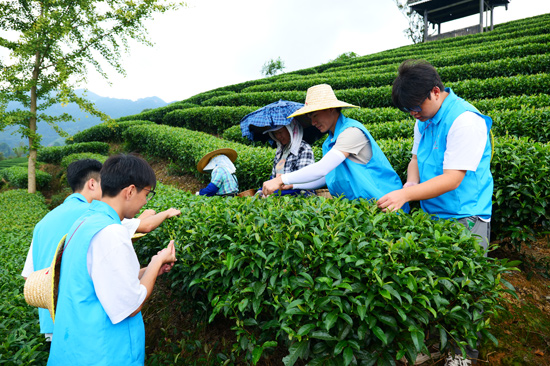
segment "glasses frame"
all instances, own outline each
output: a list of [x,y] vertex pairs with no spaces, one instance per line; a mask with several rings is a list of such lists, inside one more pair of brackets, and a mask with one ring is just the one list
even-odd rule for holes
[[421,106],[431,94],[433,90],[433,86],[428,92],[425,98],[421,101],[419,105],[410,108],[406,107],[403,107],[402,110],[403,111],[407,113],[415,112],[416,113],[420,113],[422,110]]
[[156,195],[156,191],[153,189],[151,190],[144,187],[137,187],[136,185],[136,189],[137,188],[148,191],[147,195],[146,196],[146,201],[148,202]]

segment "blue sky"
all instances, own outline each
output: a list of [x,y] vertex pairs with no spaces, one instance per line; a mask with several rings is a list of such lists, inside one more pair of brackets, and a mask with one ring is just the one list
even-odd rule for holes
[[[149,47],[132,43],[130,53],[123,58],[127,77],[109,71],[112,86],[91,72],[87,85],[80,85],[101,96],[134,100],[155,95],[167,102],[182,100],[199,93],[219,87],[262,77],[260,70],[266,61],[280,57],[284,61],[287,72],[322,64],[345,52],[354,52],[360,55],[365,55],[410,44],[403,32],[407,25],[406,19],[398,10],[393,0],[212,0],[188,0],[188,7],[168,14],[161,14],[148,23],[149,37],[155,46]],[[494,24],[550,12],[550,0],[512,0],[507,10],[503,7],[496,8],[494,14]],[[461,20],[442,24],[442,32],[478,24],[479,14]]]

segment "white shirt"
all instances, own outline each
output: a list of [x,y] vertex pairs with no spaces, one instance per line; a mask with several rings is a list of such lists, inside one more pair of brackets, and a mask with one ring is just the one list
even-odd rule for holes
[[106,227],[100,231],[92,238],[87,255],[87,261],[88,271],[92,279],[97,297],[113,324],[118,323],[126,318],[138,308],[146,298],[147,292],[146,287],[140,284],[139,275],[140,265],[127,230],[123,225],[114,224]]
[[[458,116],[453,123],[447,136],[447,144],[444,156],[443,169],[476,171],[480,162],[487,142],[487,127],[484,119],[475,113],[467,111]],[[421,137],[417,121],[414,128],[414,141],[412,150],[412,154],[416,155]]]

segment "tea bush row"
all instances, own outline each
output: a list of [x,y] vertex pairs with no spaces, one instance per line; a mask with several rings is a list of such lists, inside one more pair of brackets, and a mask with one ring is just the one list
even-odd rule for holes
[[479,331],[486,340],[496,341],[490,333],[488,318],[498,309],[498,301],[510,285],[501,279],[501,274],[510,270],[515,263],[484,257],[476,241],[463,226],[446,220],[431,220],[428,215],[418,211],[409,215],[380,212],[374,203],[363,200],[275,197],[265,200],[254,198],[207,199],[182,193],[171,194],[162,192],[163,200],[151,201],[153,209],[161,210],[174,204],[182,209],[182,214],[164,224],[141,241],[142,256],[153,254],[170,239],[176,239],[178,261],[170,274],[173,289],[186,296],[208,297],[210,320],[221,315],[234,321],[238,341],[235,351],[245,352],[253,364],[278,344],[286,345],[289,354],[283,359],[285,365],[292,366],[300,357],[312,365],[330,364],[347,365],[351,363],[389,365],[405,356],[413,364],[419,352],[427,353],[427,334],[438,334],[442,350],[454,339],[463,348],[466,344],[475,347]]
[[[456,82],[446,83],[445,87],[451,87],[456,94],[467,100],[489,98],[506,97],[527,94],[547,93],[550,87],[550,74],[536,74],[534,75],[524,75],[508,77],[498,77],[480,80],[472,79]],[[225,96],[215,97],[204,102],[205,106],[264,106],[280,99],[304,103],[306,91],[302,91],[286,91],[278,92],[274,91],[243,93],[235,93]],[[369,108],[389,107],[393,106],[391,98],[391,85],[381,87],[335,90],[337,98],[360,107]]]
[[107,142],[116,141],[120,141],[122,137],[122,133],[128,128],[135,125],[144,124],[150,124],[153,122],[146,120],[130,120],[132,121],[127,121],[112,123],[102,123],[91,127],[83,131],[78,132],[69,138],[66,139],[66,143],[69,144],[98,141]]
[[31,240],[34,226],[48,211],[44,197],[41,193],[30,194],[23,190],[8,190],[0,194],[0,228],[0,244],[0,255],[2,262],[0,269],[0,286],[2,293],[0,300],[0,364],[8,366],[23,365],[45,365],[48,357],[44,337],[40,334],[37,309],[27,305],[23,294],[24,280],[21,273]]
[[200,107],[175,110],[165,115],[163,119],[163,124],[178,127],[182,127],[193,130],[216,134],[223,133],[224,130],[239,123],[242,117],[258,109],[257,107],[248,107],[246,106],[232,107],[212,106],[210,107]]
[[[485,62],[481,62],[439,67],[438,72],[444,83],[473,79],[485,79],[499,76],[506,77],[517,75],[525,75],[543,73],[550,70],[550,54],[538,54],[524,57],[506,58]],[[334,76],[325,73],[295,80],[270,83],[253,86],[246,88],[241,92],[283,91],[304,90],[313,85],[327,83],[335,90],[385,86],[392,84],[395,79],[399,65],[397,64],[392,70],[384,73],[370,71],[370,69],[357,69],[343,75]],[[550,45],[547,50],[550,51]]]
[[76,154],[71,154],[62,158],[60,165],[63,169],[63,172],[67,172],[66,171],[69,165],[73,162],[84,159],[93,159],[97,160],[102,163],[104,163],[108,157],[109,156],[99,154],[91,153],[74,153]]
[[129,150],[139,150],[151,155],[168,159],[179,166],[182,170],[191,173],[206,182],[210,178],[208,174],[199,174],[196,168],[198,161],[207,153],[218,148],[234,148],[239,155],[235,162],[237,179],[241,190],[259,187],[263,181],[269,177],[272,167],[273,149],[265,147],[252,147],[221,139],[202,132],[161,125],[141,125],[129,129],[123,134]]
[[163,107],[157,108],[150,110],[144,111],[138,114],[121,117],[116,120],[120,122],[123,121],[131,121],[146,120],[154,122],[158,124],[162,123],[162,120],[165,114],[177,109],[181,109],[197,107],[197,105],[192,103],[184,102],[175,102]]
[[71,144],[63,146],[44,147],[39,149],[37,155],[37,160],[40,162],[58,164],[61,162],[62,158],[70,154],[86,152],[96,153],[104,155],[107,155],[109,150],[109,146],[107,142],[94,141],[90,142],[84,142]]
[[[11,167],[0,170],[0,179],[2,179],[9,183],[12,187],[19,188],[28,188],[28,166],[13,166]],[[48,173],[42,170],[36,169],[36,185],[39,190],[48,186],[52,179],[52,176]]]

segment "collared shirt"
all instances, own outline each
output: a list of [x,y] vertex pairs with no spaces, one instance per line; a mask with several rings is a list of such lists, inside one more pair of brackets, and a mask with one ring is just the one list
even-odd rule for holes
[[[284,174],[291,173],[311,164],[315,163],[314,155],[310,145],[303,140],[302,139],[297,155],[290,153],[287,158],[284,167]],[[281,149],[276,152],[276,154],[274,158],[272,171],[271,176],[275,178],[275,170],[277,164],[281,158],[283,153],[283,149]]]
[[219,188],[217,195],[221,195],[234,193],[238,193],[238,183],[237,179],[235,175],[230,173],[228,169],[222,166],[217,166],[212,172],[211,179],[211,183],[215,185]]

